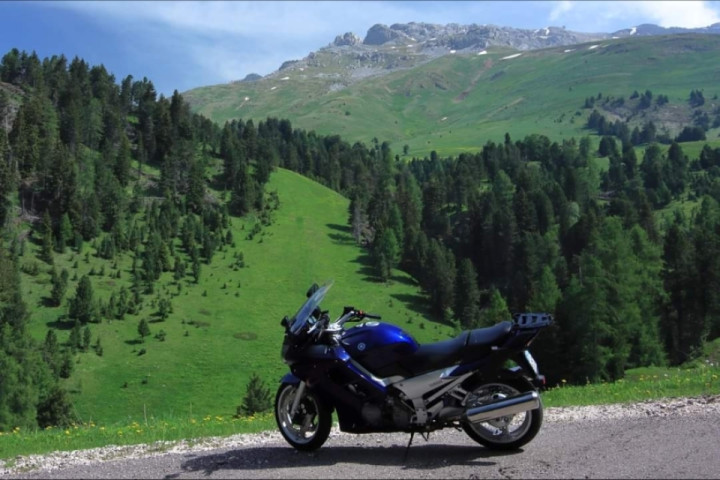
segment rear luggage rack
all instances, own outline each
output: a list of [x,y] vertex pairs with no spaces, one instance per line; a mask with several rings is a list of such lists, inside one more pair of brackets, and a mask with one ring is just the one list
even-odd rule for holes
[[520,313],[513,315],[513,322],[521,329],[532,329],[545,327],[551,325],[553,321],[552,315],[545,313]]

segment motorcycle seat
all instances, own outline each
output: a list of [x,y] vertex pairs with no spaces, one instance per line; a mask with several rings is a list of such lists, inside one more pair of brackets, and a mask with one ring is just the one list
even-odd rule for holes
[[479,347],[482,346],[490,346],[496,343],[510,332],[514,323],[510,321],[504,321],[493,326],[484,328],[476,329],[469,331],[467,346]]
[[459,360],[464,349],[467,344],[470,331],[465,331],[455,338],[433,343],[419,345],[418,349],[408,358],[407,366],[416,374],[437,369],[454,364]]

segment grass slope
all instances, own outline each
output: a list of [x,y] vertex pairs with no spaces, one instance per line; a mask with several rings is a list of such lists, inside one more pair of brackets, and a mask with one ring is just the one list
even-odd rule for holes
[[[311,283],[333,278],[335,283],[324,304],[334,318],[345,304],[383,315],[384,320],[406,327],[422,342],[446,338],[453,330],[448,326],[433,324],[425,320],[423,299],[411,278],[399,271],[390,285],[376,282],[366,264],[367,254],[354,243],[347,225],[348,199],[294,172],[279,170],[272,175],[267,191],[277,190],[280,200],[274,222],[251,240],[245,239],[256,219],[232,219],[235,248],[228,246],[215,254],[211,265],[203,264],[200,283],[196,286],[188,275],[179,293],[170,273],[163,274],[155,289],[157,295],[171,297],[173,312],[166,321],[149,323],[152,334],[140,344],[137,326],[140,318],[152,319],[157,308],[150,304],[138,315],[91,325],[93,343],[100,336],[104,354],[98,357],[93,351],[78,354],[74,372],[68,383],[80,421],[89,422],[141,421],[147,418],[187,418],[206,415],[232,415],[242,400],[250,375],[256,371],[272,390],[287,369],[279,356],[283,333],[279,323],[283,315],[292,315],[305,299],[305,291]],[[43,297],[49,296],[49,276],[42,262],[39,275],[23,275],[23,287],[32,313],[31,332],[41,341],[49,325],[64,328],[58,335],[62,343],[69,337],[69,326],[56,321],[67,307],[51,308],[43,307]],[[83,253],[55,255],[57,269],[68,268],[72,279],[102,268],[103,262],[94,256],[94,249],[86,243]],[[91,276],[96,297],[107,299],[112,290],[130,282],[130,257],[119,261],[121,279],[111,278],[110,262],[105,262],[106,276]],[[38,263],[32,251],[37,246],[28,246],[20,264]],[[247,267],[234,270],[235,252],[243,252]],[[166,332],[166,340],[162,342],[152,336],[161,329]],[[77,281],[72,281],[66,297],[74,297]]]
[[[408,144],[409,155],[421,157],[434,150],[443,155],[453,155],[463,151],[477,150],[489,140],[501,141],[506,131],[515,139],[533,133],[544,134],[554,140],[589,134],[583,127],[589,110],[582,110],[585,98],[598,95],[628,98],[635,91],[651,90],[655,95],[668,95],[675,116],[689,114],[688,98],[691,89],[701,89],[708,101],[720,92],[715,80],[720,43],[718,36],[677,35],[673,36],[619,39],[596,43],[518,53],[510,50],[489,50],[486,55],[447,55],[412,68],[366,79],[338,90],[332,73],[317,67],[307,67],[302,72],[289,70],[257,81],[198,88],[183,94],[195,110],[221,123],[232,118],[263,120],[269,116],[290,119],[294,127],[326,134],[339,134],[347,140],[369,142],[373,137],[390,141],[395,152],[400,152]],[[710,132],[709,138],[719,135],[716,128]]]

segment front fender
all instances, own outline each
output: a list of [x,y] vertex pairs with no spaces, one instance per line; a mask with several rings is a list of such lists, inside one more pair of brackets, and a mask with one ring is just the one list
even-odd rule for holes
[[285,383],[295,385],[299,384],[302,381],[291,372],[287,372],[282,378],[280,382],[281,383]]

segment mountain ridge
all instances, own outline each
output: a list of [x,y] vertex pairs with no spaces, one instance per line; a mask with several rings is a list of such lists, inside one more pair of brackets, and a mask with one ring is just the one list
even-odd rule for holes
[[[431,59],[443,55],[476,50],[481,51],[490,47],[505,47],[523,51],[533,50],[551,47],[574,45],[589,42],[637,36],[650,36],[693,33],[720,34],[720,23],[698,28],[664,27],[653,24],[643,24],[609,33],[580,32],[568,30],[563,26],[552,26],[536,29],[527,29],[489,24],[460,24],[456,23],[440,24],[421,22],[386,24],[378,23],[370,27],[363,38],[352,32],[337,35],[333,41],[300,59],[285,60],[276,71],[264,76],[254,73],[250,73],[240,80],[234,80],[229,83],[255,81],[267,77],[271,77],[291,67],[310,62],[322,52],[331,52],[352,56],[361,60],[367,57],[369,53],[377,53],[379,48],[392,50],[401,47],[412,50],[415,55],[424,55]],[[394,70],[391,64],[387,70]]]

